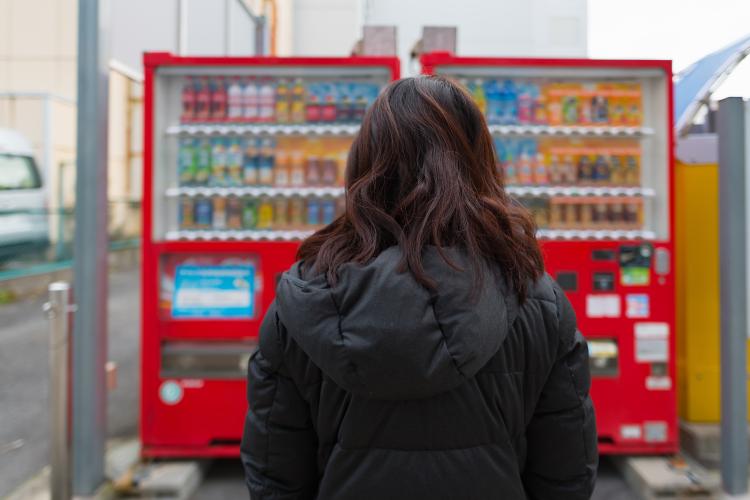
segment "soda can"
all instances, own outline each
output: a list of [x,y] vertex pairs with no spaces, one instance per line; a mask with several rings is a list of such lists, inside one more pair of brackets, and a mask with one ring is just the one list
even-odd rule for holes
[[227,228],[233,230],[241,230],[243,225],[242,216],[242,202],[240,198],[236,196],[230,196],[227,200],[227,205],[226,209],[227,213]]
[[326,198],[322,200],[320,209],[322,216],[322,224],[326,225],[331,224],[334,220],[336,216],[336,207],[335,200],[331,198]]
[[193,200],[187,196],[181,196],[179,202],[179,216],[178,225],[181,230],[189,230],[194,228],[194,207]]
[[256,229],[258,222],[258,209],[256,200],[250,196],[241,201],[242,207],[242,228],[246,230],[251,230]]
[[289,223],[288,212],[288,202],[287,198],[279,196],[275,199],[273,203],[273,207],[274,222],[273,224],[275,229],[282,229],[287,227]]
[[195,199],[194,206],[194,226],[199,229],[208,229],[212,227],[213,211],[212,199],[202,196]]
[[309,198],[307,201],[307,225],[312,226],[316,226],[320,224],[321,218],[321,206],[320,201],[314,198]]

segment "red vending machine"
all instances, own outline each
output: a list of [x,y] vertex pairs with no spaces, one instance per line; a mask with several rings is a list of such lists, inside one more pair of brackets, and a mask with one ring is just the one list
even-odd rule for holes
[[593,396],[597,414],[600,450],[605,453],[671,453],[677,451],[678,437],[676,410],[674,326],[675,322],[672,123],[672,77],[670,61],[641,61],[570,59],[523,59],[460,57],[436,52],[422,57],[423,72],[453,77],[466,87],[484,112],[495,143],[498,168],[510,193],[530,209],[536,219],[548,270],[566,292],[577,313],[579,327],[589,341]]
[[348,148],[364,113],[384,85],[399,76],[399,62],[396,58],[376,57],[328,58],[246,58],[178,57],[165,53],[145,54],[145,144],[143,212],[141,435],[143,456],[237,456],[246,408],[245,381],[247,361],[257,345],[257,332],[264,313],[273,298],[277,277],[293,263],[299,240],[330,221],[342,210],[344,165]]

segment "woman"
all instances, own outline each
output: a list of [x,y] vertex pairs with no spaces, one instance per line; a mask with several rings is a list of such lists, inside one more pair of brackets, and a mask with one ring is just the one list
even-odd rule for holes
[[481,113],[464,90],[439,76],[402,79],[387,87],[368,112],[351,148],[347,168],[346,213],[305,241],[298,252],[299,262],[283,275],[260,331],[260,347],[250,364],[248,378],[249,407],[241,452],[252,499],[543,499],[589,499],[596,475],[597,451],[594,411],[589,397],[588,353],[569,303],[560,288],[545,273],[531,217],[506,194],[496,172],[492,141]]

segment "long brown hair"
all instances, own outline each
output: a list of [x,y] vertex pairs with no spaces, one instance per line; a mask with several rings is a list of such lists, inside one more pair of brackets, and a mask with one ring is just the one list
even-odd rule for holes
[[446,247],[458,247],[465,251],[473,264],[474,278],[480,281],[483,264],[495,262],[509,286],[523,299],[526,295],[528,284],[543,273],[543,258],[535,236],[536,228],[528,212],[504,191],[502,179],[496,172],[493,144],[484,117],[467,92],[458,85],[443,77],[422,76],[399,80],[387,86],[365,115],[361,128],[351,145],[346,172],[346,209],[344,214],[303,242],[297,254],[306,267],[325,274],[330,284],[336,284],[338,267],[348,262],[366,264],[388,247],[398,245],[403,253],[402,270],[408,270],[418,282],[431,290],[436,285],[425,272],[422,262],[422,250],[430,244],[436,247],[448,265],[458,268],[441,250]]

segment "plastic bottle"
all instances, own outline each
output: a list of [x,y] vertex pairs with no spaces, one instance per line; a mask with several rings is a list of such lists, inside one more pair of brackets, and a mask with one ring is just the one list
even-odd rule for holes
[[196,102],[195,82],[192,77],[187,77],[183,86],[181,97],[182,107],[181,122],[188,123],[195,120]]
[[231,139],[227,155],[227,169],[228,173],[227,180],[227,185],[235,187],[240,187],[243,183],[243,153],[239,138],[235,137]]
[[483,114],[487,114],[487,100],[484,87],[484,82],[480,79],[475,79],[472,91],[472,96],[477,106]]
[[178,224],[179,230],[189,230],[194,228],[194,206],[193,199],[188,196],[181,196],[179,201]]
[[195,120],[201,122],[207,122],[210,117],[210,113],[211,95],[208,78],[202,78],[196,85],[196,99]]
[[227,228],[233,230],[238,230],[242,228],[242,204],[240,198],[234,195],[230,195],[227,199]]
[[282,150],[279,150],[275,156],[274,179],[274,185],[277,187],[287,187],[290,183],[290,158],[288,154]]
[[241,121],[243,114],[243,91],[240,78],[238,77],[233,77],[227,91],[228,97],[228,113],[227,111],[228,121],[235,122]]
[[289,207],[288,198],[280,196],[275,198],[273,203],[274,211],[274,224],[273,222],[274,229],[286,229],[289,225]]
[[331,123],[336,121],[336,114],[337,110],[335,90],[333,84],[329,83],[323,86],[323,97],[321,109],[321,121],[327,123]]
[[306,161],[305,174],[305,181],[308,186],[319,186],[321,182],[321,167],[319,158],[316,156],[309,156]]
[[531,92],[530,85],[524,82],[518,85],[519,92],[518,93],[518,122],[523,125],[526,125],[532,123],[533,109],[532,111],[533,103]]
[[243,229],[250,230],[256,229],[258,225],[258,202],[252,197],[245,197],[242,202],[242,225]]
[[347,123],[352,121],[354,116],[352,90],[355,86],[355,84],[347,85],[339,82],[337,93],[339,97],[337,102],[336,121],[342,123]]
[[304,157],[301,151],[296,150],[291,153],[290,182],[290,186],[300,187],[305,185],[305,172]]
[[212,225],[213,215],[213,204],[210,198],[203,196],[199,196],[195,199],[194,206],[194,227],[197,229],[210,229]]
[[535,185],[543,186],[549,184],[549,176],[543,153],[536,153],[533,163],[533,181]]
[[309,198],[307,201],[307,219],[306,221],[308,226],[316,226],[320,224],[321,218],[321,207],[320,200],[313,198]]
[[243,121],[250,122],[257,122],[259,117],[259,91],[257,82],[254,78],[250,78],[246,83],[243,89]]
[[506,80],[504,84],[504,92],[506,101],[505,110],[504,109],[505,114],[504,123],[510,125],[514,125],[518,123],[518,98],[516,84],[511,80]]
[[287,81],[284,79],[280,79],[276,85],[275,96],[275,119],[277,123],[288,123],[290,120],[289,90]]
[[318,123],[321,119],[321,106],[319,92],[319,84],[310,83],[307,87],[307,93],[306,91],[307,100],[305,108],[305,121],[308,123]]
[[243,184],[247,186],[253,186],[259,184],[259,171],[257,161],[257,151],[255,139],[251,138],[246,140],[243,156]]
[[182,137],[179,142],[178,163],[178,181],[180,186],[189,186],[194,184],[197,167],[197,146],[194,140],[188,137]]
[[305,87],[301,78],[297,78],[294,82],[294,85],[292,89],[291,110],[291,121],[294,123],[304,123],[306,119],[306,104]]
[[222,187],[227,185],[227,151],[224,138],[215,138],[211,140],[211,174],[209,182],[209,186]]
[[261,144],[259,154],[259,185],[269,186],[273,185],[274,179],[274,162],[275,162],[273,141],[269,138],[261,139]]
[[214,122],[222,122],[226,120],[227,116],[227,93],[226,84],[223,78],[216,78],[211,84],[211,114],[210,119]]
[[497,81],[493,79],[486,82],[486,88],[487,106],[486,117],[488,124],[494,125],[495,124],[499,124],[501,120],[501,89]]
[[213,211],[212,228],[215,230],[222,230],[226,229],[227,221],[226,198],[219,196],[214,196],[213,199]]
[[273,206],[269,197],[265,196],[261,198],[258,208],[257,229],[269,229],[272,227],[274,218],[273,211]]
[[356,123],[360,123],[363,119],[367,109],[369,100],[364,90],[359,90],[355,98],[354,104],[352,109],[351,116],[352,122]]
[[259,92],[259,121],[264,122],[271,122],[274,120],[275,110],[275,93],[274,88],[270,79],[266,78],[261,81]]
[[212,147],[209,139],[205,138],[205,139],[200,140],[197,153],[197,163],[194,178],[194,184],[200,186],[206,186],[208,183],[211,176]]
[[533,177],[531,161],[526,151],[523,151],[520,156],[518,168],[518,173],[519,181],[521,185],[530,185],[533,181]]

